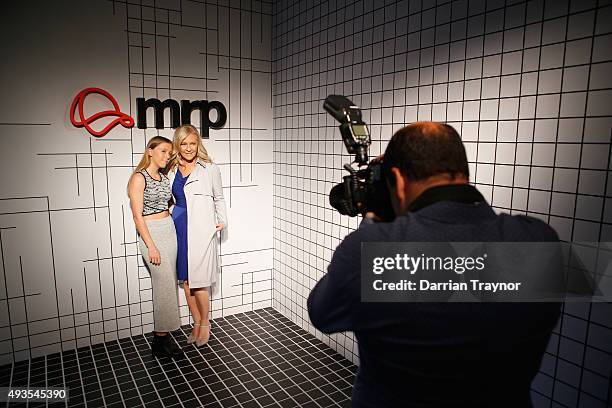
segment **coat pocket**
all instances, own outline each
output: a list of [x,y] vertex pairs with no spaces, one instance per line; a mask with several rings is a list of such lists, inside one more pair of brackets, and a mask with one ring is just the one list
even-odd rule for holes
[[194,192],[193,195],[198,198],[204,197],[208,197],[212,198],[213,196],[212,194],[208,193],[206,193]]

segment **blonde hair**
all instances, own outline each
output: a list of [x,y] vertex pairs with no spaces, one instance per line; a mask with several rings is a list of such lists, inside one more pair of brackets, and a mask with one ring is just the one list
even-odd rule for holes
[[137,173],[145,169],[149,166],[151,162],[151,158],[148,153],[148,149],[154,149],[161,144],[166,143],[172,145],[172,141],[162,136],[156,136],[151,138],[147,144],[146,148],[141,159],[139,163],[135,168],[134,173]]
[[209,155],[202,142],[202,139],[197,129],[192,125],[182,125],[175,130],[173,140],[173,149],[174,151],[172,159],[168,168],[173,169],[178,165],[182,164],[182,159],[180,153],[180,145],[186,137],[192,134],[195,134],[197,139],[198,147],[197,158],[207,163],[212,163],[212,160]]

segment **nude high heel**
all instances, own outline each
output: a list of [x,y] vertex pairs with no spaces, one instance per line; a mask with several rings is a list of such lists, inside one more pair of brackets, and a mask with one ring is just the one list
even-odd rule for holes
[[195,345],[198,347],[201,347],[205,345],[208,341],[210,337],[210,327],[211,327],[210,323],[208,324],[200,324],[200,328],[204,328],[205,334],[203,337],[201,332],[200,335],[195,341]]
[[[188,337],[186,343],[188,344],[192,344],[196,342],[196,336],[195,336],[192,331]],[[199,327],[201,326],[199,323],[194,323],[193,325],[195,329],[195,327]]]

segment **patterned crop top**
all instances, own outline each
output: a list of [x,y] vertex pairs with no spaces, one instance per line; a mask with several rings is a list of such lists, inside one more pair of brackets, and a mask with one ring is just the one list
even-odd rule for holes
[[168,210],[171,197],[171,188],[170,181],[168,177],[160,173],[161,180],[155,180],[145,169],[139,172],[144,176],[145,184],[143,206],[143,210],[142,215],[145,216],[159,213]]

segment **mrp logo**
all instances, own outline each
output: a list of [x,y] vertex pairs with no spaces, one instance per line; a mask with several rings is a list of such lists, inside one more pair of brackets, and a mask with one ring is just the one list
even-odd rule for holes
[[[191,115],[194,110],[198,110],[200,114],[200,133],[203,138],[209,138],[210,129],[221,129],[227,121],[227,112],[225,106],[220,101],[196,100],[198,101],[181,100],[180,104],[172,99],[167,99],[162,102],[158,99],[154,98],[147,99],[143,98],[136,98],[137,110],[137,117],[136,124],[139,129],[147,129],[147,109],[153,109],[154,115],[155,129],[165,129],[164,116],[164,111],[169,108],[170,118],[170,128],[176,128],[183,124],[191,124]],[[70,121],[76,127],[83,127],[92,135],[96,137],[102,137],[117,125],[121,125],[126,128],[134,127],[134,119],[121,111],[115,98],[108,92],[100,88],[85,88],[75,96],[70,108]],[[85,98],[91,93],[95,93],[104,97],[111,103],[112,109],[102,111],[86,117],[84,111]],[[98,120],[110,117],[114,119],[100,130],[95,130],[92,124]],[[209,120],[212,109],[216,111],[217,117],[214,121]]]

